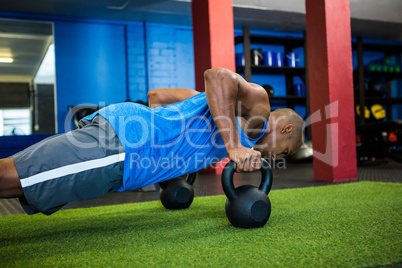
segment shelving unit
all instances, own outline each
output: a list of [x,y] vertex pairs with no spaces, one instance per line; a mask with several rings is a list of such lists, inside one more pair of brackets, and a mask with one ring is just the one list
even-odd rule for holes
[[[394,55],[402,52],[402,46],[397,45],[381,44],[363,44],[363,40],[362,37],[357,37],[357,42],[352,44],[352,49],[357,50],[358,58],[358,69],[354,71],[354,81],[358,80],[359,90],[359,94],[356,98],[355,103],[360,105],[360,115],[359,120],[361,125],[363,125],[367,122],[364,116],[364,106],[366,103],[366,101],[374,101],[385,102],[387,105],[387,109],[386,113],[388,118],[392,118],[392,104],[402,104],[402,98],[393,98],[391,95],[391,86],[390,81],[397,79],[402,79],[402,72],[393,72],[373,71],[365,70],[364,67],[363,55],[364,51],[373,51],[384,52],[386,57]],[[386,79],[387,83],[387,98],[377,97],[371,97],[365,96],[364,87],[366,77],[375,78],[382,78]]]
[[[306,113],[310,115],[309,97],[307,68],[295,67],[297,68],[287,67],[255,66],[251,64],[250,44],[259,44],[283,46],[285,54],[290,53],[294,48],[304,47],[305,53],[305,62],[307,59],[305,45],[305,38],[283,37],[273,36],[251,35],[250,32],[249,27],[245,26],[243,28],[243,36],[239,36],[235,38],[235,44],[243,44],[243,49],[245,65],[236,67],[236,73],[243,73],[246,80],[251,82],[251,75],[254,74],[279,75],[284,75],[286,83],[286,96],[271,96],[269,100],[276,101],[285,101],[288,108],[294,108],[295,104],[306,104]],[[306,97],[300,96],[294,96],[293,91],[293,76],[299,76],[305,85]],[[307,66],[306,61],[304,66]]]
[[[292,108],[297,104],[306,104],[306,114],[310,115],[310,109],[307,55],[305,38],[283,37],[273,36],[251,35],[248,27],[243,27],[243,36],[239,36],[235,38],[235,44],[242,44],[244,56],[245,66],[236,66],[236,71],[243,74],[246,80],[251,82],[251,74],[284,75],[286,80],[286,96],[271,96],[270,100],[275,101],[286,102],[287,107]],[[402,79],[402,72],[392,72],[370,71],[364,69],[363,55],[363,51],[375,51],[384,52],[386,57],[394,55],[402,52],[402,46],[398,45],[382,44],[363,44],[362,38],[358,37],[356,42],[352,44],[352,49],[357,50],[358,54],[358,69],[353,72],[354,81],[358,83],[360,89],[358,93],[355,97],[355,103],[360,105],[360,124],[365,124],[364,111],[364,105],[367,101],[371,102],[376,101],[387,104],[387,114],[388,118],[392,118],[392,104],[402,104],[402,98],[393,98],[391,95],[391,85],[390,81],[397,79]],[[294,48],[304,47],[305,68],[278,67],[262,66],[257,66],[251,65],[251,61],[250,44],[258,44],[283,46],[286,54],[291,52]],[[365,96],[364,86],[365,80],[367,77],[374,78],[384,78],[387,82],[387,95],[385,98],[379,97],[373,97]],[[293,77],[298,75],[304,83],[306,90],[306,97],[294,96],[293,91]]]
[[[364,75],[365,77],[378,78],[384,78],[387,80],[389,80],[402,79],[402,72],[390,72],[378,71],[374,71],[364,70]],[[359,75],[358,70],[355,70],[354,73],[354,77],[357,78],[358,78]]]
[[[294,68],[290,67],[281,67],[261,66],[250,66],[251,70],[252,73],[259,74],[270,74],[275,75],[279,74],[281,75],[285,75],[289,74],[295,76],[304,76],[305,74],[305,68],[297,67]],[[236,67],[237,72],[243,73],[245,69],[245,67],[241,66]]]
[[285,101],[289,104],[306,104],[306,97],[300,96],[272,96],[271,95],[270,100],[274,100]]
[[[304,40],[299,38],[287,37],[268,36],[262,35],[249,35],[248,33],[250,43],[268,44],[273,45],[277,45],[289,47],[291,49],[304,46]],[[250,33],[249,32],[249,27],[243,27],[244,35],[242,36],[235,37],[235,42],[236,44],[243,43],[247,39],[247,35],[246,32]]]

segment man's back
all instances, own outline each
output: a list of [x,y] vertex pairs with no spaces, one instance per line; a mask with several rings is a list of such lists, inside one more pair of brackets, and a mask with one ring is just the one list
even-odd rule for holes
[[[142,105],[127,103],[112,105],[97,112],[107,119],[115,130],[126,152],[123,187],[118,191],[131,190],[146,186],[163,180],[194,172],[214,164],[227,157],[227,151],[210,112],[206,99],[205,92],[194,96],[187,100],[166,106],[151,109]],[[239,128],[243,145],[250,149],[257,140],[248,137]],[[91,119],[94,114],[85,119]]]

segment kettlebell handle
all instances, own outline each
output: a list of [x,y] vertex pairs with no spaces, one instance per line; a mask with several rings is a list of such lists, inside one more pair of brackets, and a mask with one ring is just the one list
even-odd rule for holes
[[[226,196],[231,201],[237,198],[237,197],[233,181],[233,176],[237,168],[237,163],[231,160],[225,166],[222,175],[222,186]],[[269,164],[265,159],[261,159],[261,170],[260,168],[262,179],[261,177],[261,182],[259,188],[261,191],[268,195],[271,189],[273,180],[272,179],[272,171]]]
[[[197,173],[195,172],[193,173],[191,173],[187,175],[186,182],[192,186],[195,181]],[[169,184],[169,180],[165,180],[167,181],[163,181],[158,183],[161,188],[163,189],[167,188]]]
[[189,183],[190,185],[194,185],[193,184],[195,181],[197,173],[195,172],[188,174],[187,179],[187,183]]

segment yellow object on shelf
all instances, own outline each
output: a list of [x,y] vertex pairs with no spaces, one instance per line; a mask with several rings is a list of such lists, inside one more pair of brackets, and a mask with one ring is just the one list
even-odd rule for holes
[[[370,111],[367,106],[364,106],[364,116],[367,120],[370,116]],[[356,112],[359,117],[360,115],[360,105],[356,105]]]
[[380,119],[384,119],[386,115],[386,112],[383,106],[379,104],[375,104],[371,106],[371,112],[375,119],[379,120]]

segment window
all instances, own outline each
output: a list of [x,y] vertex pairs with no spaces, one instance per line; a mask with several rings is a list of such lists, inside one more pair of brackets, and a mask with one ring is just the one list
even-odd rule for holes
[[31,114],[29,109],[4,109],[0,111],[0,136],[26,135],[31,135]]

